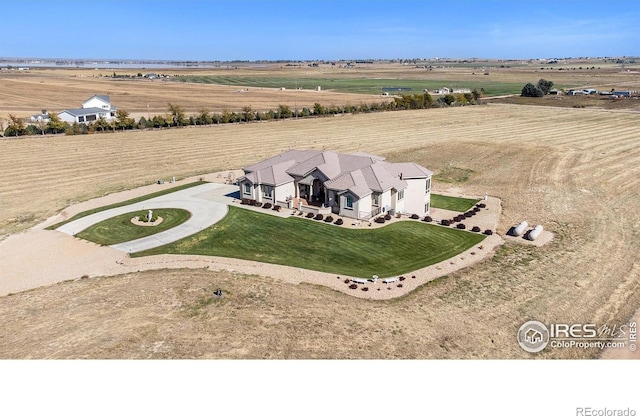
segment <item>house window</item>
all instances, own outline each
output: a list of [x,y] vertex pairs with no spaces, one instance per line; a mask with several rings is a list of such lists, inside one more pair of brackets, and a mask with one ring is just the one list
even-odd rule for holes
[[83,116],[79,116],[78,118],[78,122],[83,122],[85,121],[85,117]]
[[399,191],[398,190],[397,197],[398,201],[403,200],[404,198],[404,189]]
[[380,194],[378,193],[374,193],[372,194],[373,198],[373,205],[375,206],[379,206],[380,204]]
[[268,185],[263,185],[263,194],[265,198],[272,198],[273,191],[273,187]]
[[94,121],[98,118],[97,117],[94,113],[94,115],[87,115],[85,118],[86,121]]
[[425,193],[429,193],[430,191],[431,182],[431,178],[427,178],[426,181],[426,188]]
[[345,208],[348,209],[353,209],[353,197],[349,195],[347,197],[346,195],[346,199]]
[[425,206],[425,213],[429,213],[430,205],[430,203],[426,203]]
[[246,182],[245,184],[244,182],[244,194],[250,195],[251,193],[251,184]]

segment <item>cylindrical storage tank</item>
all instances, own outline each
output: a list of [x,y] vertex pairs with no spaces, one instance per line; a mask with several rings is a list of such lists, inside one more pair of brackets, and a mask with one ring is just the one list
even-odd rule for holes
[[515,236],[519,236],[523,235],[528,226],[528,225],[527,221],[522,221],[519,225],[515,227],[514,232],[514,234]]
[[541,225],[536,225],[530,232],[528,236],[531,241],[533,241],[535,240],[542,234],[543,230],[543,226]]

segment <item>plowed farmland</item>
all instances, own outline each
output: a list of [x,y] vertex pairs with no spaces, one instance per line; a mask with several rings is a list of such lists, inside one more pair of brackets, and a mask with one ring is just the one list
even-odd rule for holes
[[[463,181],[434,182],[434,191],[458,191],[470,196],[489,194],[502,198],[503,208],[499,234],[522,220],[542,225],[556,236],[547,246],[535,247],[508,242],[491,260],[437,280],[398,300],[375,302],[359,300],[321,287],[287,284],[271,277],[247,276],[227,272],[162,270],[69,282],[0,298],[0,357],[161,358],[523,358],[532,357],[520,349],[514,337],[519,326],[527,320],[618,325],[628,320],[640,305],[640,227],[635,219],[640,191],[636,164],[640,153],[640,120],[636,114],[601,110],[503,105],[481,106],[345,116],[305,120],[78,136],[0,140],[0,234],[19,232],[77,201],[173,176],[180,177],[241,167],[291,148],[331,149],[343,152],[364,151],[382,155],[393,161],[415,161],[437,172],[464,170]],[[587,358],[599,355],[598,350],[550,349],[538,354],[537,358]],[[227,294],[221,301],[211,301],[210,292],[220,286]]]

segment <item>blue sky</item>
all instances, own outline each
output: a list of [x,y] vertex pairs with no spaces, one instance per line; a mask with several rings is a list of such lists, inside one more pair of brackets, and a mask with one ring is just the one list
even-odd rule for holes
[[640,56],[640,0],[538,0],[386,0],[236,0],[137,1],[111,0],[57,1],[9,0],[0,3],[3,18],[1,24],[0,57],[199,60],[276,60],[421,58],[444,57],[462,58],[469,57],[512,59],[581,56]]

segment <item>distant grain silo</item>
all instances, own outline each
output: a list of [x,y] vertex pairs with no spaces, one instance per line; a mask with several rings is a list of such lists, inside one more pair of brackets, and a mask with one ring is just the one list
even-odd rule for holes
[[523,221],[517,226],[516,226],[513,232],[515,236],[519,236],[523,235],[528,225],[527,221]]
[[542,234],[543,230],[543,226],[541,225],[537,225],[529,232],[528,237],[531,241],[537,240],[536,239]]

